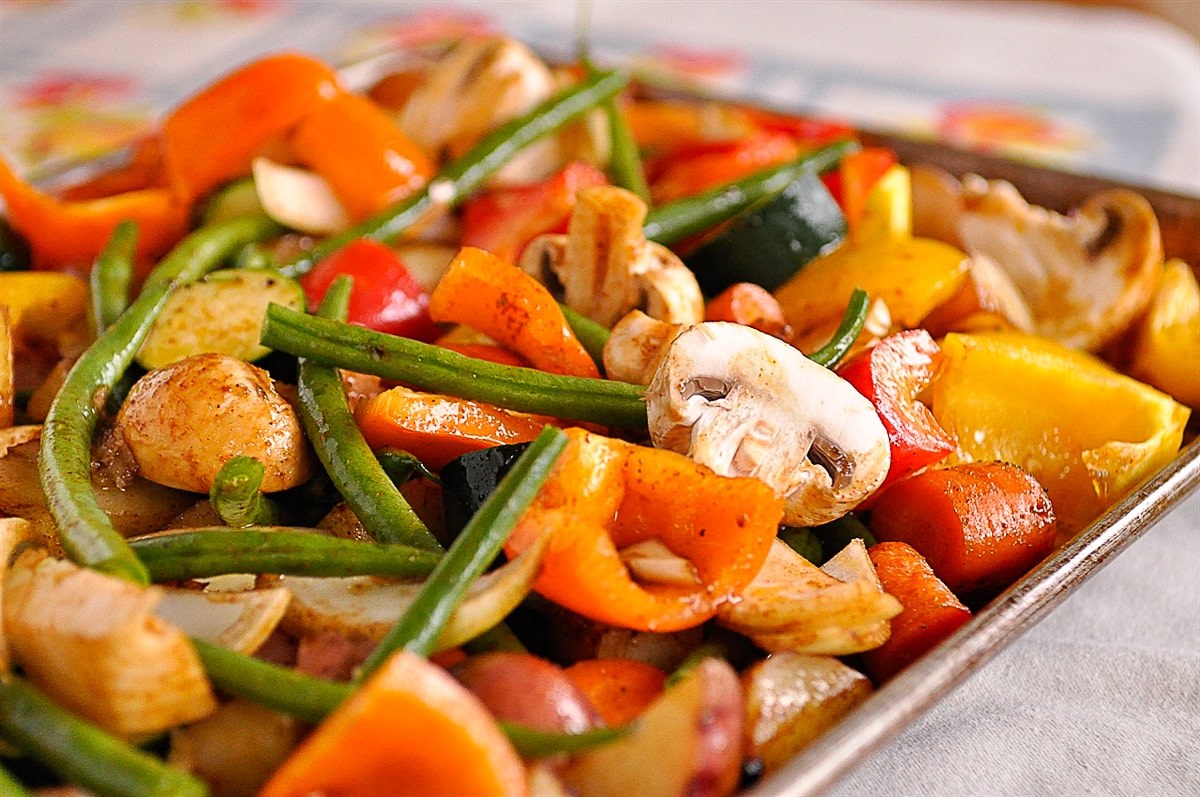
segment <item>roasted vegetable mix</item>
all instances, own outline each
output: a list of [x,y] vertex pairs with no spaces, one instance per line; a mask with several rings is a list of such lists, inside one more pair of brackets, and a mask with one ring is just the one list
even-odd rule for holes
[[1066,216],[1028,205],[1012,185],[903,166],[889,150],[860,146],[851,128],[725,103],[664,96],[595,65],[552,67],[516,40],[482,37],[447,44],[368,86],[344,86],[330,66],[300,54],[276,54],[238,68],[172,110],[121,169],[52,195],[0,164],[6,267],[0,275],[0,732],[5,793],[69,783],[98,795],[728,795],[781,765],[1177,454],[1199,398],[1200,294],[1193,267],[1164,257],[1155,213],[1135,192],[1105,191]]

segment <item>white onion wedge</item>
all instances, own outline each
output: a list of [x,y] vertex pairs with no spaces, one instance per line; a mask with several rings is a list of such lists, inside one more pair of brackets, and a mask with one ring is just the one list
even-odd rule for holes
[[282,587],[238,591],[206,591],[190,589],[165,589],[162,599],[155,608],[155,614],[185,632],[188,636],[205,640],[249,655],[258,649],[283,618],[291,595]]
[[269,217],[283,225],[297,231],[319,235],[331,234],[346,229],[350,224],[350,216],[326,180],[315,173],[282,164],[263,157],[253,160],[252,168],[258,200]]
[[[380,641],[414,601],[422,587],[420,583],[386,581],[369,577],[324,578],[281,576],[277,581],[293,594],[281,626],[297,636],[330,632]],[[540,541],[503,566],[482,576],[471,586],[435,646],[438,651],[450,648],[469,640],[498,624],[528,595],[539,571],[549,537],[543,537]]]

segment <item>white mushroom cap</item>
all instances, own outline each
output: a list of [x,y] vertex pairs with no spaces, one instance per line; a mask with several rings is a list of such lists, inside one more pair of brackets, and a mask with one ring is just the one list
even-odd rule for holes
[[757,477],[788,499],[784,522],[794,525],[815,525],[836,519],[855,507],[881,484],[891,462],[888,436],[872,404],[849,383],[788,344],[748,326],[722,322],[706,322],[689,327],[675,338],[650,382],[647,391],[650,436],[657,446],[679,451],[723,475]]

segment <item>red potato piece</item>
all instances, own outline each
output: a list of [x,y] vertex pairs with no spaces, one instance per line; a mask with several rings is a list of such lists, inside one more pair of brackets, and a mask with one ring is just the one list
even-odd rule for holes
[[1041,485],[1025,470],[999,461],[962,464],[923,472],[896,483],[877,498],[870,519],[870,529],[879,541],[903,541],[919,551],[946,586],[962,599],[972,601],[990,598],[1020,577],[1053,550],[1057,530],[1052,504]]
[[891,620],[891,635],[882,646],[862,653],[862,661],[875,683],[884,682],[930,650],[971,619],[971,612],[937,577],[927,563],[914,548],[902,542],[883,542],[870,547],[869,554],[883,589],[897,598],[905,609]]
[[701,661],[648,708],[627,735],[610,744],[582,753],[569,764],[562,777],[582,797],[722,797],[734,793],[739,779],[745,711],[741,686],[736,672],[725,660],[710,658]]
[[452,674],[465,686],[476,695],[496,718],[547,732],[578,733],[603,725],[600,716],[588,698],[561,667],[545,659],[526,653],[502,651],[493,651],[470,657],[452,669]]

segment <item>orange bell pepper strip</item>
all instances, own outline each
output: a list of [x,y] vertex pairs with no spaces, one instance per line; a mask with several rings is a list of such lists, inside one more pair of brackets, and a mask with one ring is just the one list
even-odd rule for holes
[[[758,479],[723,477],[679,453],[637,445],[572,428],[566,430],[569,441],[545,484],[505,544],[507,556],[517,556],[549,529],[550,543],[534,590],[561,606],[601,622],[632,629],[667,632],[696,626],[712,617],[720,605],[735,598],[761,569],[782,518],[783,500]],[[658,583],[638,583],[621,559],[621,550],[635,544],[656,539],[691,565],[695,579]]]
[[300,120],[289,138],[290,149],[296,158],[326,180],[352,218],[360,220],[381,210],[424,186],[436,171],[436,163],[402,131],[394,119],[367,97],[350,93],[339,93],[331,99],[316,106]]
[[0,194],[7,206],[7,217],[13,228],[28,241],[34,269],[63,270],[86,274],[116,227],[122,220],[130,220],[138,224],[137,261],[147,267],[153,259],[169,250],[187,231],[189,209],[165,188],[145,188],[92,199],[63,200],[40,191],[16,175],[4,160],[0,157]]
[[558,423],[552,419],[514,412],[482,402],[409,390],[403,387],[396,387],[364,400],[356,406],[355,417],[365,439],[372,448],[395,447],[410,453],[435,472],[453,459],[467,452],[503,444],[532,441],[548,423]]
[[340,94],[336,75],[330,67],[317,60],[297,54],[281,54],[257,60],[219,79],[181,104],[166,117],[160,129],[164,161],[173,189],[183,198],[192,202],[228,180],[248,174],[252,160],[267,143],[285,134],[315,108]]
[[344,797],[376,797],[380,795],[409,794],[427,797],[524,797],[528,793],[524,763],[481,701],[444,669],[404,650],[396,653],[318,727],[289,757],[261,790],[260,797],[305,797],[322,794]]
[[598,368],[569,325],[561,309],[546,287],[516,266],[481,249],[464,246],[456,256],[431,294],[428,312],[434,321],[465,324],[487,335],[526,358],[534,367],[551,373],[595,378],[599,376]]

